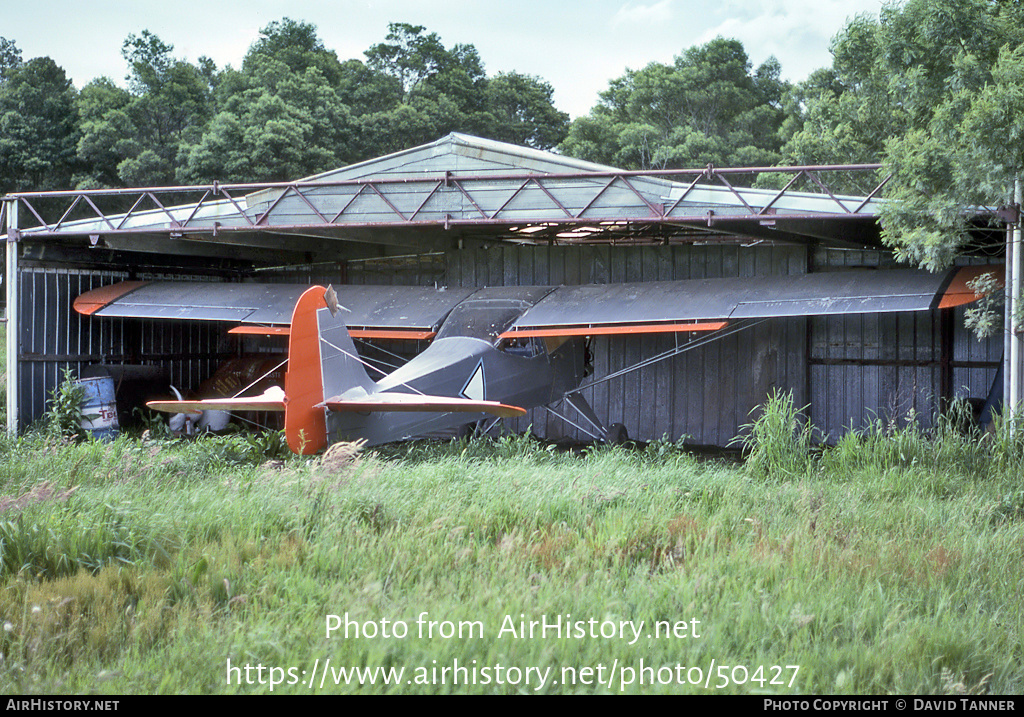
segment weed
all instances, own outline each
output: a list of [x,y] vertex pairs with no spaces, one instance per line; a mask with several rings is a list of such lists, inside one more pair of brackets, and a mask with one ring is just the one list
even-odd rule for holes
[[68,368],[64,368],[63,378],[60,384],[52,390],[49,407],[44,420],[49,430],[59,438],[75,440],[83,440],[86,435],[82,430],[81,426],[83,418],[89,418],[82,413],[82,402],[85,396],[85,389],[76,382],[73,372]]
[[744,449],[747,470],[755,477],[777,479],[791,479],[805,475],[813,464],[812,443],[813,429],[802,413],[807,407],[796,409],[792,392],[786,393],[776,390],[762,407],[754,409],[750,415],[758,414],[754,420],[741,428],[747,433],[733,440],[733,444],[740,443]]
[[1024,474],[1024,416],[1011,416],[994,412],[990,429],[984,438],[984,444],[987,449],[991,459],[991,470],[1006,475],[1016,474],[1018,476]]
[[143,428],[143,437],[147,440],[163,441],[172,439],[174,435],[170,428],[169,424],[159,413],[146,409],[135,408],[132,413]]

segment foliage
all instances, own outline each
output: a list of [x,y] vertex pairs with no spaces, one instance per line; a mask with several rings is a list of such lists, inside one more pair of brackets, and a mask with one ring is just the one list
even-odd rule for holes
[[0,82],[6,80],[9,72],[22,64],[22,55],[21,50],[17,47],[15,42],[6,38],[0,37]]
[[780,78],[781,66],[773,57],[753,71],[743,46],[738,41],[718,38],[702,46],[690,48],[676,58],[673,66],[653,62],[640,70],[629,70],[625,75],[612,81],[591,114],[575,121],[560,149],[571,156],[629,169],[690,168],[713,164],[719,166],[762,166],[774,164],[779,159],[780,133],[785,116],[782,105],[787,86]]
[[[965,311],[964,325],[980,339],[997,335],[1003,329],[1003,314],[1000,310],[1003,298],[999,279],[992,274],[986,273],[967,283],[968,287],[982,298]],[[1018,325],[1024,321],[1024,317],[1015,317],[1015,321]]]
[[75,107],[76,92],[64,71],[49,58],[35,58],[24,63],[19,62],[16,48],[12,44],[3,47],[4,57],[0,66],[0,194],[18,190],[42,190],[67,187],[77,164],[78,116]]
[[973,476],[1012,476],[1024,470],[1024,437],[1019,430],[1013,436],[1010,417],[997,414],[984,432],[977,426],[970,403],[955,400],[934,417],[930,429],[923,429],[914,414],[902,421],[878,419],[861,428],[849,428],[834,446],[817,445],[813,429],[800,409],[795,408],[792,394],[775,391],[763,405],[751,412],[756,416],[734,441],[743,446],[746,472],[753,477],[794,481],[822,474],[841,480],[861,479],[882,474],[902,474],[919,490],[944,495],[949,489],[949,485]]
[[488,133],[491,139],[539,149],[548,149],[558,145],[566,136],[569,118],[567,114],[556,109],[553,100],[553,88],[543,79],[514,72],[499,73],[486,84],[485,102],[493,121],[492,128]]
[[127,36],[121,48],[128,69],[126,89],[106,77],[95,78],[78,92],[50,57],[23,61],[15,42],[0,37],[0,191],[209,183],[215,181],[251,182],[295,179],[434,140],[455,130],[549,150],[565,138],[569,116],[554,107],[551,86],[542,79],[511,72],[488,78],[476,47],[464,43],[446,48],[438,35],[416,25],[391,23],[385,40],[368,48],[365,60],[339,60],[335,52],[325,47],[314,25],[285,18],[265,25],[238,68],[219,68],[206,56],[194,64],[174,56],[174,47],[148,30]]
[[367,63],[352,59],[343,63],[319,41],[314,26],[287,19],[267,26],[247,54],[240,71],[226,69],[214,79],[217,111],[200,136],[180,146],[178,182],[281,180],[304,176],[429,142],[455,130],[548,149],[563,138],[568,117],[553,108],[551,88],[541,80],[511,73],[487,79],[477,51],[469,44],[446,49],[438,36],[422,27],[393,22],[385,41],[366,50]]
[[74,374],[69,368],[64,368],[62,382],[52,390],[48,409],[43,420],[50,432],[58,438],[67,439],[81,440],[85,435],[81,427],[82,420],[87,417],[82,410],[82,405],[85,395],[85,390],[76,380]]
[[[1024,112],[1024,25],[1019,4],[976,0],[909,0],[885,5],[877,17],[859,15],[832,41],[833,67],[815,74],[797,90],[799,119],[791,122],[783,156],[788,163],[884,162],[882,176],[893,175],[886,186],[887,201],[882,211],[883,239],[903,259],[933,270],[946,269],[970,241],[969,230],[978,219],[966,207],[996,207],[1012,203],[1013,180],[1024,167]],[[871,188],[863,185],[849,188],[864,192]]]
[[209,81],[210,61],[202,57],[199,67],[172,56],[173,47],[147,30],[138,35],[131,34],[123,43],[122,54],[129,66],[128,90],[121,89],[107,78],[98,78],[82,89],[77,105],[81,118],[81,136],[76,149],[85,169],[76,178],[80,187],[171,185],[175,183],[175,166],[180,146],[201,131],[212,114],[212,96]]
[[197,451],[206,456],[209,461],[228,466],[257,465],[269,460],[291,459],[293,456],[287,444],[283,431],[242,431],[219,436],[208,433],[201,434],[195,441]]
[[454,131],[469,133],[505,141],[518,142],[541,149],[550,149],[564,138],[569,116],[554,109],[551,86],[541,79],[514,73],[501,73],[492,78],[486,77],[482,61],[474,46],[459,44],[447,49],[436,33],[427,33],[423,26],[391,22],[385,42],[374,45],[366,51],[367,62],[365,69],[372,81],[361,88],[361,97],[367,97],[366,86],[374,87],[375,109],[359,118],[360,156],[367,158],[432,140]]
[[[335,53],[327,49],[317,35],[316,26],[286,18],[272,22],[262,29],[260,36],[247,52],[242,65],[243,73],[250,76],[275,75],[279,78],[304,74],[311,69],[317,70],[327,84],[334,86],[341,81],[342,68]],[[267,77],[263,83],[269,85],[273,83],[273,78]]]
[[80,137],[77,144],[78,157],[87,169],[75,178],[81,188],[95,188],[119,186],[122,182],[119,172],[119,164],[141,152],[134,124],[127,111],[132,98],[127,91],[118,87],[109,78],[99,78],[86,85],[78,95],[77,108],[80,118]]
[[445,72],[461,72],[470,83],[483,80],[483,70],[478,56],[472,46],[457,46],[451,51],[447,50],[436,33],[424,34],[426,27],[405,23],[390,23],[385,43],[376,44],[365,52],[370,68],[397,78],[405,98],[416,92],[424,92],[426,83]]

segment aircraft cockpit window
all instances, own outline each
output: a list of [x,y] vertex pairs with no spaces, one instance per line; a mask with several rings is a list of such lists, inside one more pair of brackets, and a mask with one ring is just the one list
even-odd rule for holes
[[529,358],[545,353],[545,346],[543,340],[533,337],[527,337],[523,338],[514,338],[504,341],[500,350],[508,354]]
[[523,302],[501,299],[497,300],[475,300],[465,301],[454,309],[442,325],[434,340],[453,336],[467,336],[482,339],[495,345],[498,336],[514,323],[530,306]]

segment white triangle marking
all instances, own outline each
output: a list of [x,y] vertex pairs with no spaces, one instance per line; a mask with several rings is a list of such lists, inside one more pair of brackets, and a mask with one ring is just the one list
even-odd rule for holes
[[461,395],[469,399],[481,401],[485,400],[485,387],[483,363],[481,360],[462,390]]

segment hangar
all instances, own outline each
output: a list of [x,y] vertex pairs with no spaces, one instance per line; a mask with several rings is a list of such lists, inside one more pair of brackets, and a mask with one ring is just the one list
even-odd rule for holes
[[[451,288],[606,284],[684,279],[782,277],[857,268],[884,272],[895,264],[880,242],[877,214],[881,184],[867,196],[837,195],[828,186],[840,173],[875,173],[877,165],[630,172],[456,133],[436,142],[293,182],[16,194],[4,198],[3,213],[7,236],[8,428],[16,431],[41,416],[65,366],[79,374],[99,365],[122,377],[161,375],[178,387],[196,386],[230,357],[276,350],[262,339],[229,334],[223,322],[188,323],[165,317],[99,319],[72,310],[76,296],[115,282],[151,280],[411,285]],[[726,338],[689,348],[686,335],[605,336],[592,341],[595,382],[585,388],[586,397],[604,424],[623,423],[635,439],[683,438],[694,444],[726,446],[773,389],[789,390],[827,440],[875,418],[929,422],[948,398],[988,396],[1004,350],[1004,338],[976,342],[963,327],[962,308],[833,316],[776,316]],[[566,414],[538,409],[509,422],[513,431],[531,429],[546,438],[587,438]],[[766,172],[782,178],[779,189],[751,189]],[[371,344],[364,349],[376,360],[401,349]],[[665,359],[629,372],[650,356]],[[964,257],[964,263],[991,261]]]

